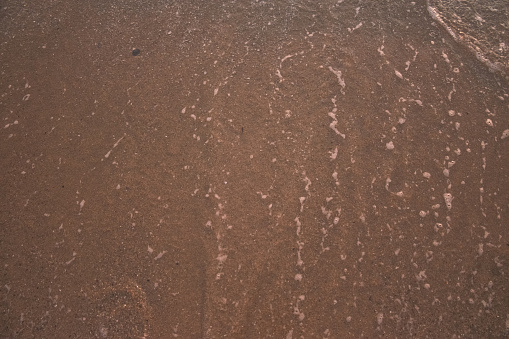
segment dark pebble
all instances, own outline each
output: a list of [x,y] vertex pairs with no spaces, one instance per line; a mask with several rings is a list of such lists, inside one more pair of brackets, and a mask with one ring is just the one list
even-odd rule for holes
[[132,53],[133,56],[138,56],[141,52],[140,50],[136,48],[136,49],[133,50]]

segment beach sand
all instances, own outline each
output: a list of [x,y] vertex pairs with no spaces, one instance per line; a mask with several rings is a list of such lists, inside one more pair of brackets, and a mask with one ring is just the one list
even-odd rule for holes
[[507,64],[507,8],[500,1],[488,6],[462,0],[460,8],[443,1],[234,1],[153,2],[142,0],[20,2],[7,0],[0,2],[0,114],[3,124],[0,130],[0,256],[0,334],[1,338],[502,338],[509,335],[509,85],[502,70],[494,71],[478,60],[470,48],[479,48],[489,61]]

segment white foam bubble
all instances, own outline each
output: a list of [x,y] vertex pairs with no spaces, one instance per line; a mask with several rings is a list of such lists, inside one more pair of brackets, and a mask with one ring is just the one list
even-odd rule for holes
[[505,129],[507,130],[504,130],[500,138],[503,139],[508,138],[509,136],[509,129]]
[[329,153],[331,154],[330,157],[333,160],[335,160],[338,154],[338,148],[336,147],[334,151],[330,151]]

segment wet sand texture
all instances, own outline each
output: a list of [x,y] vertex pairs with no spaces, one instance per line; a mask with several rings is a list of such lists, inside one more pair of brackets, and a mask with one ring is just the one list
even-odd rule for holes
[[475,55],[478,60],[487,65],[490,70],[502,74],[506,79],[509,79],[509,6],[507,2],[498,0],[494,1],[456,0],[451,1],[435,0],[428,0],[428,9],[431,16],[445,28],[458,43],[466,47]]
[[483,33],[488,42],[477,45],[493,62],[507,62],[507,51],[497,52],[491,39],[507,40],[506,23],[494,12],[496,31],[490,31],[490,15],[473,6],[483,20],[479,27],[455,22],[454,12],[470,22],[467,9],[455,12],[442,1],[430,1],[445,25],[432,18],[427,1],[129,1],[5,1],[0,2],[0,117],[1,202],[0,207],[0,338],[23,338],[505,338],[509,333],[509,106],[509,88],[502,72],[492,72],[462,43],[458,43],[446,29],[462,30],[473,39]]

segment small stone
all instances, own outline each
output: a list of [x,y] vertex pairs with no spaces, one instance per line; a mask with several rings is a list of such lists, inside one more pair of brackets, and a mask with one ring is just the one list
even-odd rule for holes
[[138,48],[134,49],[133,48],[132,54],[133,56],[137,56],[140,55],[141,52],[140,49],[136,49]]

